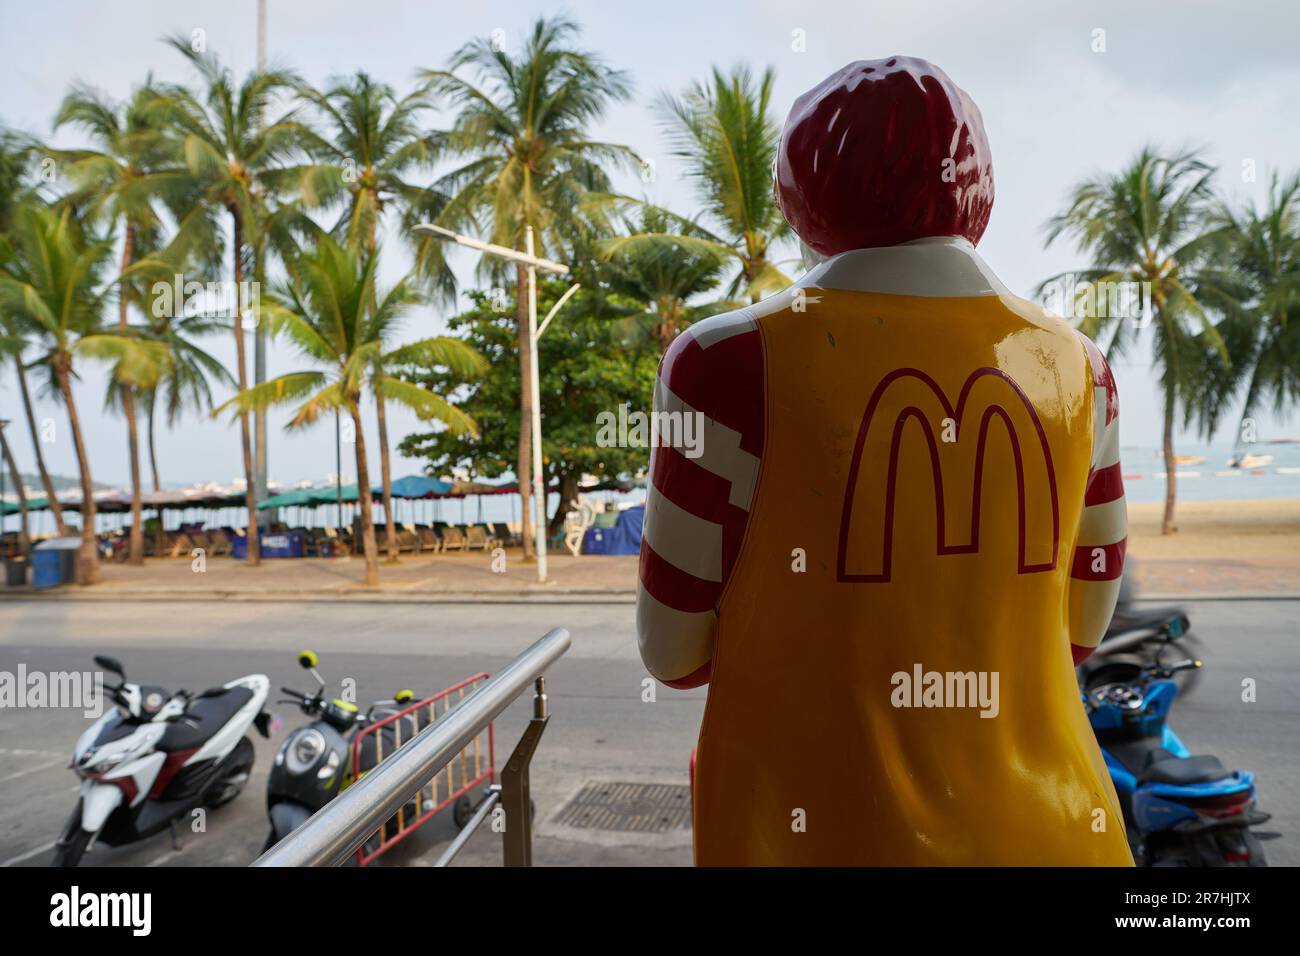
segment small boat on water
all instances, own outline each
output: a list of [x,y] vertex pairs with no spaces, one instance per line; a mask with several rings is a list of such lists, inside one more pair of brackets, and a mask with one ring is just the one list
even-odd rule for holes
[[1227,464],[1229,468],[1250,469],[1260,468],[1271,464],[1274,460],[1274,456],[1270,455],[1263,455],[1241,454],[1234,456],[1228,460]]

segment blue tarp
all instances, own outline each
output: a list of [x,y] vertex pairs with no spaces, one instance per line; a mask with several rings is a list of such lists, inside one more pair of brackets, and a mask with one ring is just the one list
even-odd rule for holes
[[[290,532],[264,534],[260,537],[259,549],[261,558],[300,558],[304,556],[305,546],[305,534],[300,531],[288,531]],[[238,559],[247,559],[248,540],[246,536],[237,535],[232,538],[232,557]]]
[[622,511],[615,526],[611,528],[592,527],[587,530],[583,544],[583,553],[595,555],[639,555],[641,543],[645,508],[642,504]]

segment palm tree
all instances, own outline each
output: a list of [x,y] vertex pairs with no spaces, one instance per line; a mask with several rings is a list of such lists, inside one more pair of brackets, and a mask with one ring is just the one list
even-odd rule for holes
[[157,380],[166,358],[164,349],[119,328],[101,326],[101,315],[118,280],[103,281],[113,242],[84,231],[84,224],[74,219],[70,207],[59,212],[33,204],[20,209],[14,222],[12,248],[0,249],[0,261],[6,265],[0,277],[0,307],[15,315],[45,351],[35,364],[48,374],[67,411],[81,479],[82,544],[78,558],[77,579],[82,584],[93,583],[97,577],[96,516],[90,465],[73,393],[74,358],[81,356],[110,361],[114,367],[114,377],[129,387],[149,387]]
[[[30,536],[28,507],[23,480],[4,433],[5,423],[0,423],[0,467],[7,468],[14,481],[20,515],[19,554],[26,559],[30,553]],[[0,508],[4,503],[0,502]]]
[[[529,228],[538,241],[538,255],[566,246],[580,211],[595,219],[601,215],[593,200],[609,194],[608,166],[637,161],[629,148],[591,139],[588,127],[600,120],[611,102],[628,99],[631,84],[624,72],[609,68],[597,55],[573,47],[580,28],[568,18],[542,19],[535,23],[519,56],[512,56],[483,38],[469,42],[452,57],[447,70],[424,72],[432,92],[445,96],[458,113],[446,140],[447,153],[467,161],[438,180],[426,198],[431,220],[451,230],[480,232],[492,243],[516,249],[523,249]],[[531,395],[522,387],[517,469],[522,505],[524,556],[532,554],[529,476],[531,472]],[[515,275],[521,382],[531,380],[525,267],[517,265]],[[467,69],[478,73],[476,81],[456,74]],[[484,259],[486,269],[500,269]]]
[[385,408],[389,398],[416,409],[422,419],[442,421],[453,435],[478,434],[472,418],[437,394],[417,386],[415,392],[402,374],[414,368],[427,369],[442,367],[466,379],[476,378],[486,372],[489,364],[481,354],[460,340],[448,337],[431,337],[391,349],[377,356],[372,363],[370,378],[371,389],[375,399],[381,455],[382,496],[386,522],[386,540],[388,561],[398,561],[398,546],[391,495],[391,478]]
[[661,229],[621,239],[613,250],[658,249],[673,245],[690,252],[723,256],[739,264],[739,272],[728,291],[729,296],[745,295],[755,302],[764,294],[788,286],[791,280],[768,258],[773,244],[791,234],[774,198],[772,176],[781,129],[769,110],[775,74],[769,66],[756,81],[748,66],[739,65],[726,74],[715,68],[708,82],[694,84],[680,97],[662,93],[657,103],[673,155],[682,160],[695,183],[706,219],[715,225],[711,232],[698,224],[661,210]]
[[[241,391],[248,389],[244,334],[247,309],[243,299],[244,277],[251,272],[256,281],[262,282],[275,195],[312,189],[311,183],[326,174],[318,166],[290,164],[310,135],[292,112],[272,121],[267,121],[278,96],[302,85],[294,73],[278,70],[252,72],[240,83],[213,53],[196,53],[184,37],[171,37],[166,40],[198,69],[204,85],[200,95],[176,86],[161,97],[158,106],[182,138],[183,153],[192,175],[199,181],[207,203],[229,215],[232,233],[231,250],[233,287],[236,291],[236,315],[233,325],[236,347],[236,378]],[[253,565],[260,562],[255,479],[248,414],[240,410],[239,418],[248,523],[248,562]]]
[[[337,192],[346,196],[346,206],[333,232],[339,238],[362,246],[371,255],[378,246],[378,229],[384,213],[394,207],[403,212],[429,203],[425,188],[409,183],[409,174],[432,170],[439,151],[440,137],[424,130],[420,125],[421,113],[432,107],[424,87],[400,99],[390,86],[375,82],[367,73],[359,72],[348,81],[336,81],[325,93],[304,87],[303,94],[320,109],[329,126],[329,136],[313,138],[311,149],[313,156],[337,171],[338,181],[320,192],[322,198]],[[391,468],[384,394],[375,392],[377,412],[383,505],[386,518],[389,560],[397,561],[397,545],[391,493]],[[453,273],[425,255],[422,272],[445,299],[455,295]]]
[[[193,214],[194,183],[182,160],[178,141],[170,135],[155,106],[159,94],[148,81],[125,105],[118,105],[90,87],[77,84],[64,100],[54,120],[55,130],[68,124],[80,128],[91,140],[93,148],[76,150],[46,150],[51,156],[64,162],[74,186],[64,200],[112,226],[121,225],[120,286],[118,297],[118,326],[127,330],[129,304],[140,299],[131,286],[130,272],[138,257],[159,244],[163,224],[160,213],[164,206],[180,221]],[[131,564],[143,564],[142,502],[135,388],[115,380],[112,398],[119,402],[127,424],[132,505],[128,557]]]
[[[681,330],[698,319],[718,311],[717,305],[691,306],[690,300],[717,287],[726,263],[726,255],[712,247],[683,245],[674,243],[627,243],[620,238],[599,242],[602,257],[611,263],[604,273],[605,280],[613,290],[647,305],[652,334],[660,352],[664,353]],[[643,208],[638,221],[629,224],[630,235],[668,235],[670,227],[670,216],[660,209],[648,206]],[[699,232],[678,223],[677,234],[689,238],[699,237]]]
[[[10,236],[16,213],[22,204],[34,198],[34,192],[25,182],[30,161],[37,148],[32,140],[0,126],[0,237]],[[0,329],[14,344],[8,350],[12,358],[36,464],[48,505],[60,537],[67,533],[62,509],[46,466],[22,357],[25,346],[21,330],[14,316],[0,312]]]
[[170,360],[160,380],[151,388],[141,393],[147,425],[146,441],[151,470],[152,484],[155,491],[161,488],[156,451],[155,426],[156,414],[161,408],[166,425],[173,428],[187,409],[208,413],[213,407],[212,383],[233,387],[236,380],[222,363],[199,345],[198,340],[213,333],[227,330],[224,323],[202,315],[165,315],[150,319],[148,335],[166,347]]
[[1221,202],[1211,219],[1220,229],[1222,276],[1216,276],[1216,288],[1204,296],[1228,316],[1220,325],[1232,363],[1214,362],[1207,378],[1207,396],[1201,414],[1210,428],[1246,383],[1241,419],[1251,417],[1262,402],[1269,402],[1279,414],[1300,398],[1300,324],[1294,320],[1300,310],[1300,173],[1281,183],[1274,173],[1262,211],[1250,204],[1239,210]]
[[[1091,267],[1073,274],[1088,284],[1080,291],[1092,301],[1110,301],[1107,291],[1115,283],[1142,283],[1154,337],[1154,360],[1163,394],[1163,451],[1166,473],[1166,500],[1161,533],[1175,532],[1176,481],[1173,435],[1179,403],[1189,410],[1196,405],[1207,347],[1226,355],[1222,340],[1198,293],[1214,285],[1209,258],[1216,237],[1206,227],[1214,169],[1190,152],[1164,156],[1147,146],[1121,171],[1084,181],[1071,191],[1069,208],[1047,221],[1047,244],[1066,234],[1074,238],[1079,250],[1091,257]],[[1093,338],[1110,329],[1107,355],[1120,356],[1136,340],[1146,322],[1143,316],[1115,314],[1104,308],[1089,310],[1080,324],[1081,331]],[[1039,293],[1063,276],[1044,281]]]
[[444,340],[427,340],[385,353],[384,342],[400,318],[422,298],[413,275],[405,277],[382,295],[376,288],[379,254],[366,254],[323,235],[315,248],[303,253],[292,270],[292,278],[263,309],[273,333],[286,332],[307,358],[324,368],[288,373],[241,392],[213,412],[214,416],[229,408],[239,413],[286,403],[300,403],[288,426],[293,429],[315,423],[324,412],[332,409],[349,415],[354,426],[356,463],[367,587],[378,585],[378,568],[371,495],[361,411],[363,393],[367,386],[388,400],[407,405],[423,418],[440,418],[453,430],[473,430],[473,421],[430,390],[374,371],[379,366],[391,367],[410,364],[434,354],[460,362],[467,347],[449,348]]
[[422,114],[433,106],[424,86],[400,99],[392,87],[375,81],[361,70],[350,78],[337,80],[324,92],[303,86],[301,94],[319,109],[329,128],[326,134],[309,136],[309,148],[314,158],[326,164],[332,176],[316,185],[318,202],[340,195],[346,197],[345,208],[333,231],[337,239],[361,243],[372,253],[378,244],[378,232],[384,213],[394,208],[403,210],[422,200],[425,189],[408,181],[412,173],[431,172],[439,153],[441,136],[421,127]]

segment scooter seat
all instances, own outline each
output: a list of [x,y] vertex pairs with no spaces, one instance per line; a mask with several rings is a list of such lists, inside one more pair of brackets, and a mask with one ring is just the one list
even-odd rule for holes
[[1230,771],[1222,765],[1218,758],[1210,755],[1182,758],[1171,756],[1154,762],[1139,777],[1139,783],[1160,783],[1174,785],[1187,785],[1217,780],[1230,775]]
[[192,726],[181,719],[171,722],[156,748],[163,752],[173,752],[197,748],[210,738],[253,697],[253,691],[247,687],[239,686],[225,690],[221,693],[196,699],[189,706],[186,716],[198,726]]

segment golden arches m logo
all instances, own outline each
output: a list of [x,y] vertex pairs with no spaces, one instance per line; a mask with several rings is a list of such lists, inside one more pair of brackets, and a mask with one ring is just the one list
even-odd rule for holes
[[[972,554],[980,551],[980,515],[990,427],[995,420],[1001,421],[1008,436],[1015,476],[1018,514],[1018,574],[1052,571],[1057,567],[1060,539],[1060,511],[1052,454],[1041,419],[1021,386],[1001,369],[982,367],[968,375],[954,404],[931,376],[915,368],[900,368],[886,375],[874,389],[861,421],[849,470],[838,541],[837,580],[850,583],[878,583],[891,581],[900,456],[906,424],[915,419],[925,440],[934,492],[937,555]],[[962,477],[970,482],[969,528],[965,540],[949,543],[949,509],[965,504],[945,497],[945,465],[932,423],[950,418],[957,428]],[[1051,547],[1044,560],[1029,561],[1028,518],[1031,490],[1026,477],[1026,451],[1032,454],[1035,447],[1041,452],[1041,473],[1048,494],[1032,496],[1049,507],[1032,506],[1037,513],[1050,509]],[[908,386],[928,408],[912,404],[881,414],[882,400],[893,390],[906,390]],[[863,552],[863,542],[853,535],[856,509],[860,519],[867,508],[871,509],[865,558],[851,563],[849,550]],[[872,455],[867,462],[884,464],[884,472],[864,470],[864,451],[879,442],[882,430],[889,438],[888,455]],[[974,446],[961,440],[980,411]],[[969,406],[973,389],[981,383],[988,383],[980,392],[982,404]]]

